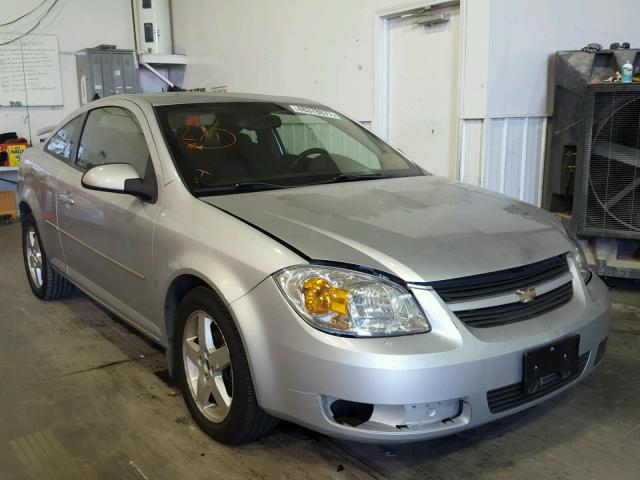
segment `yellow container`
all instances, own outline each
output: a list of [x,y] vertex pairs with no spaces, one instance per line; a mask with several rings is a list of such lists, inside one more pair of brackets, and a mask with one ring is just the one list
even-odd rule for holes
[[15,144],[13,145],[7,145],[6,147],[8,158],[8,166],[18,166],[20,162],[20,158],[22,153],[28,146],[24,144]]

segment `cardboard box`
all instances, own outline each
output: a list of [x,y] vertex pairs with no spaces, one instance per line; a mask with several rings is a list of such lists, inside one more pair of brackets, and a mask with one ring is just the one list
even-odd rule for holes
[[17,215],[16,208],[16,196],[15,192],[0,192],[0,215],[10,214],[15,221]]
[[8,156],[8,166],[19,166],[21,154],[27,148],[27,144],[7,144],[6,149]]

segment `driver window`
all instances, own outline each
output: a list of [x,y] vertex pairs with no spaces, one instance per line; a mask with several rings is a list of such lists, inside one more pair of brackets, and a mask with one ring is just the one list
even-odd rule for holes
[[148,147],[142,130],[133,113],[122,107],[105,107],[90,111],[86,122],[78,149],[76,164],[83,169],[87,169],[99,165],[117,163],[128,163],[137,171],[141,178],[144,178],[150,158]]

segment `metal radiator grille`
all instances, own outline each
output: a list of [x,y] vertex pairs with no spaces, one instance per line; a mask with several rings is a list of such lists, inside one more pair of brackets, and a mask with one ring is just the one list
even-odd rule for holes
[[[468,326],[476,328],[489,328],[531,319],[558,308],[570,301],[573,296],[573,287],[566,253],[536,263],[494,272],[466,277],[434,282],[429,284],[441,298],[445,302],[450,306],[457,317]],[[533,299],[527,302],[519,301],[516,294],[519,290],[548,285],[555,281],[556,285],[545,289]],[[473,304],[478,300],[497,298],[510,294],[512,299],[506,302],[498,300],[495,304]],[[560,283],[560,279],[564,279],[564,283]]]
[[541,295],[531,302],[526,304],[518,303],[513,303],[490,307],[470,310],[460,311],[455,312],[458,318],[470,327],[479,328],[486,328],[509,324],[534,318],[561,307],[570,301],[573,296],[573,284],[570,282],[545,294]]
[[584,161],[579,166],[577,185],[580,191],[575,200],[574,213],[578,220],[578,234],[584,235],[640,239],[640,85],[608,84],[604,85],[590,85],[587,90],[585,109],[585,151]]
[[444,301],[448,303],[498,295],[502,293],[515,291],[520,288],[526,288],[552,280],[568,272],[569,268],[566,255],[561,255],[536,263],[501,271],[430,283],[430,285]]

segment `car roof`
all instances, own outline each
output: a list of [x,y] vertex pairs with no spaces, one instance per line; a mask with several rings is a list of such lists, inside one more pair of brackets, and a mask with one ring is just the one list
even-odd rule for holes
[[141,104],[148,104],[153,106],[186,104],[199,103],[236,103],[253,102],[276,103],[293,103],[318,104],[318,102],[307,99],[292,97],[253,94],[235,93],[225,93],[221,94],[217,93],[197,92],[170,92],[166,93],[142,94],[135,94],[117,95],[105,97],[105,100],[118,100],[123,99],[135,102]]

